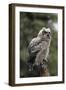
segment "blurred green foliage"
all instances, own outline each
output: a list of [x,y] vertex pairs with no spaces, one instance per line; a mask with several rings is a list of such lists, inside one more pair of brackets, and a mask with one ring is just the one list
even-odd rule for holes
[[[46,27],[48,22],[47,21],[45,18],[46,16],[50,16],[52,21],[54,22],[52,23],[57,22],[58,22],[57,19],[57,14],[47,13],[34,13],[24,12],[20,12],[20,74],[21,78],[22,76],[26,77],[27,75],[26,74],[27,70],[26,63],[28,59],[29,55],[28,50],[28,46],[30,42],[33,38],[37,36],[38,32],[43,28],[41,27]],[[57,73],[58,67],[57,69],[58,65],[58,56],[57,58],[58,54],[58,31],[56,30],[55,32],[55,28],[52,28],[51,30],[52,38],[50,47],[49,60],[49,67],[50,75],[53,76],[57,75],[58,71]]]

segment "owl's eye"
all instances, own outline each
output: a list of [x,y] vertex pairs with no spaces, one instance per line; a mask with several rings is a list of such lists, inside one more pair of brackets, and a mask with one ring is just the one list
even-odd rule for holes
[[43,35],[48,33],[45,31],[42,32]]
[[50,34],[51,34],[51,32],[47,32]]

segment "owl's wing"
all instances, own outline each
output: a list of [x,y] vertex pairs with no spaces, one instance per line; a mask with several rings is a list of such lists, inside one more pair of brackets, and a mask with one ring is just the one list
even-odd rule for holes
[[40,48],[41,39],[39,37],[32,39],[32,41],[30,43],[28,47],[29,53],[34,53],[39,51],[41,47]]

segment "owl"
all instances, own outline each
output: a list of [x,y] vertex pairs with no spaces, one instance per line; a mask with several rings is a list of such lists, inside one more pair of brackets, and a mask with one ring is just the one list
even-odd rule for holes
[[51,39],[51,32],[50,28],[47,28],[43,27],[39,32],[37,36],[38,37],[33,38],[29,44],[28,48],[29,54],[31,58],[30,57],[30,62],[32,62],[37,65],[41,64],[42,62],[43,64],[43,60],[44,60],[48,61],[49,51]]

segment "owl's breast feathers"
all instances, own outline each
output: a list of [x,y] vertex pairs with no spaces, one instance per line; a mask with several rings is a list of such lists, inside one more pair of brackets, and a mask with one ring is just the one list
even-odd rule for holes
[[35,53],[43,49],[44,51],[48,46],[49,44],[50,43],[45,40],[38,37],[33,39],[32,40],[29,45],[28,48],[30,54],[33,53]]

